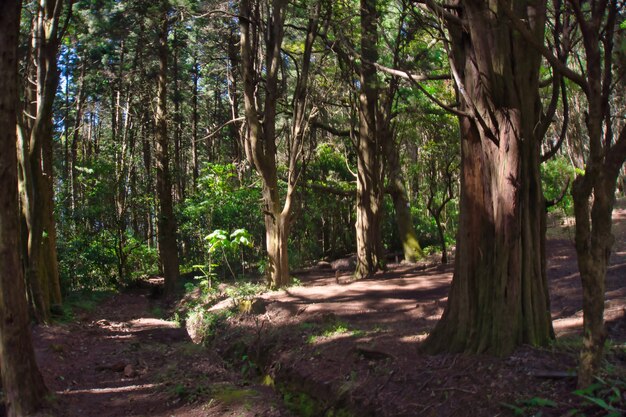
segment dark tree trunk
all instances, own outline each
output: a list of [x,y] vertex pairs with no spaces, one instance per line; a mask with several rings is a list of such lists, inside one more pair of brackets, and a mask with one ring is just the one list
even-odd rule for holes
[[[545,266],[545,215],[539,168],[541,137],[535,136],[541,115],[538,88],[540,56],[510,28],[501,10],[491,12],[487,1],[459,1],[458,16],[466,21],[466,29],[451,24],[452,50],[452,68],[462,99],[461,110],[469,115],[461,117],[461,187],[459,228],[453,282],[445,312],[423,347],[429,352],[486,352],[499,355],[508,354],[519,344],[546,345],[552,336]],[[511,12],[526,21],[539,42],[543,42],[545,11],[530,1],[518,0],[506,5],[502,2],[499,7],[509,7]]]
[[354,276],[358,279],[369,276],[382,267],[382,248],[381,227],[382,207],[384,191],[383,182],[383,154],[382,138],[377,133],[377,125],[376,121],[378,84],[375,68],[373,64],[377,61],[378,56],[376,44],[378,38],[376,0],[361,0],[361,52],[363,59],[360,68],[360,85],[358,109],[359,115],[359,132],[357,143],[358,170],[357,175],[356,231],[357,251],[357,263]]
[[2,194],[0,201],[0,278],[0,365],[7,417],[20,417],[34,414],[43,405],[47,391],[36,363],[30,332],[28,308],[22,267],[19,254],[19,226],[17,162],[16,158],[17,88],[17,52],[20,16],[20,2],[14,1],[0,2],[0,187]]
[[586,71],[584,76],[573,75],[572,79],[582,87],[587,99],[586,123],[589,145],[584,174],[577,177],[572,188],[576,226],[575,242],[583,290],[583,341],[578,372],[578,384],[581,389],[589,386],[601,364],[605,340],[607,335],[604,323],[605,283],[608,264],[615,238],[612,233],[612,213],[615,201],[615,193],[620,170],[626,159],[626,127],[622,127],[618,140],[614,142],[614,129],[611,105],[614,85],[613,74],[615,70],[613,62],[614,43],[620,17],[620,6],[616,0],[604,0],[591,3],[588,8],[576,1],[571,3],[581,33],[585,54]]
[[199,178],[198,143],[198,121],[199,117],[198,112],[198,84],[200,75],[199,72],[199,65],[197,62],[197,57],[194,56],[193,70],[192,75],[193,82],[192,101],[192,144],[191,148],[192,152],[192,177],[193,181],[192,184],[194,193],[196,191],[198,176]]
[[36,319],[40,321],[48,321],[50,304],[60,302],[59,277],[56,256],[56,235],[53,211],[52,161],[53,105],[58,85],[57,55],[60,42],[60,19],[64,4],[63,0],[50,0],[37,5],[36,16],[33,22],[31,55],[26,58],[33,61],[27,67],[25,77],[31,77],[37,82],[26,84],[24,106],[30,114],[35,115],[34,119],[18,115],[18,130],[19,180],[23,224],[24,260],[26,281],[32,309]]
[[162,1],[162,7],[161,26],[159,32],[158,46],[159,60],[158,91],[157,90],[158,100],[155,118],[156,128],[155,157],[156,169],[157,194],[159,202],[158,225],[158,239],[160,259],[163,266],[165,282],[165,293],[170,296],[175,289],[179,274],[179,264],[176,231],[176,222],[173,211],[172,188],[169,166],[169,144],[167,126],[167,77],[168,47],[167,43],[168,31],[168,13],[169,5],[167,1]]

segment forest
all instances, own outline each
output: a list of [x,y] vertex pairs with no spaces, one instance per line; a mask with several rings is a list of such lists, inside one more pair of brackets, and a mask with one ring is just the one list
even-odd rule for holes
[[2,0],[0,9],[0,332],[1,416],[26,416],[620,416],[626,413],[626,2],[620,0],[104,0]]

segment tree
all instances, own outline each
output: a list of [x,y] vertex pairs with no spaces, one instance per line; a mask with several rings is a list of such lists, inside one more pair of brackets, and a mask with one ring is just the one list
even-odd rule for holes
[[[570,0],[565,8],[560,0],[553,3],[557,17],[556,25],[566,26],[558,18],[569,19],[572,13],[582,39],[582,55],[578,61],[581,65],[579,73],[567,66],[558,50],[556,56],[540,42],[532,42],[534,48],[542,53],[559,75],[567,77],[582,90],[587,100],[585,122],[588,139],[584,173],[577,176],[572,187],[576,224],[575,231],[575,243],[583,290],[583,345],[580,356],[578,376],[578,385],[583,388],[590,385],[601,361],[606,334],[604,323],[604,308],[606,272],[614,240],[611,230],[616,187],[621,168],[626,160],[626,126],[616,125],[613,115],[612,102],[616,81],[623,84],[623,67],[615,60],[619,21],[625,5],[615,0],[605,0],[588,3],[577,0]],[[510,18],[516,29],[527,39],[532,39],[527,27],[518,19]],[[571,44],[571,29],[558,42]],[[621,129],[616,140],[615,135],[616,128]],[[614,73],[620,74],[614,81]]]
[[164,271],[165,285],[165,293],[170,294],[174,291],[179,275],[179,267],[178,248],[176,234],[176,220],[173,213],[172,188],[169,166],[169,143],[167,127],[167,81],[168,59],[168,46],[167,42],[169,30],[169,4],[168,0],[162,0],[160,10],[161,16],[158,34],[158,47],[159,69],[157,80],[157,103],[155,116],[156,132],[156,148],[155,152],[156,167],[157,192],[159,203],[158,229],[159,237],[159,252]]
[[20,190],[23,219],[23,240],[26,278],[32,307],[37,319],[44,321],[48,320],[50,305],[61,303],[61,295],[56,250],[56,230],[53,212],[53,171],[52,167],[53,115],[53,106],[59,79],[57,65],[57,56],[61,40],[71,15],[72,1],[67,4],[68,14],[63,22],[62,17],[65,2],[61,0],[45,0],[34,4],[29,52],[23,76],[24,92],[23,114],[18,114],[18,145]]
[[[574,182],[572,190],[576,223],[575,243],[583,289],[583,347],[581,351],[578,376],[578,387],[586,387],[592,383],[594,375],[600,365],[606,334],[604,319],[605,279],[612,247],[615,239],[611,232],[612,224],[612,213],[615,201],[615,193],[620,170],[626,159],[626,127],[622,127],[616,140],[611,104],[614,82],[614,46],[619,15],[625,6],[614,0],[597,1],[587,6],[576,0],[571,0],[571,4],[582,38],[585,67],[584,76],[574,73],[566,72],[582,89],[586,96],[588,104],[586,122],[589,145],[584,174],[578,175]],[[623,77],[623,68],[619,68],[619,79]]]
[[37,367],[30,332],[28,307],[21,263],[19,253],[19,224],[17,164],[16,156],[17,90],[18,83],[17,70],[17,52],[20,16],[20,1],[7,1],[0,4],[0,91],[0,187],[3,191],[0,200],[0,366],[7,413],[8,417],[19,417],[32,414],[43,405],[47,390]]
[[384,187],[384,151],[383,138],[377,125],[378,97],[378,82],[375,65],[378,58],[377,44],[378,38],[378,14],[376,0],[361,0],[360,7],[360,17],[361,33],[360,42],[362,62],[359,67],[359,94],[358,99],[359,133],[357,139],[357,203],[356,207],[357,215],[356,225],[357,249],[357,262],[354,276],[358,279],[369,276],[375,272],[381,267],[383,262],[382,255],[381,221],[383,205]]
[[425,351],[486,352],[500,355],[509,353],[520,344],[544,345],[551,339],[552,333],[545,267],[545,212],[540,177],[540,144],[550,119],[543,118],[539,93],[539,74],[541,55],[509,25],[505,18],[509,13],[524,21],[536,42],[543,43],[546,12],[541,2],[521,0],[503,2],[458,0],[445,10],[430,2],[436,14],[446,19],[450,41],[450,63],[461,101],[459,115],[461,130],[461,175],[460,220],[454,276],[445,312],[424,345]]
[[[311,61],[320,12],[320,3],[316,2],[307,23],[301,63],[297,71],[291,111],[293,119],[287,143],[287,189],[282,204],[279,183],[277,159],[277,107],[281,94],[279,80],[283,59],[282,52],[287,1],[283,0],[272,0],[263,8],[268,10],[266,25],[261,25],[263,18],[260,5],[250,0],[242,0],[240,5],[241,59],[245,116],[248,127],[246,153],[262,179],[263,210],[265,217],[266,236],[265,240],[268,257],[268,284],[274,288],[289,284],[288,243],[289,230],[291,226],[296,188],[304,167],[307,152],[305,146],[310,124],[315,115],[308,91]],[[261,37],[265,30],[268,36]]]

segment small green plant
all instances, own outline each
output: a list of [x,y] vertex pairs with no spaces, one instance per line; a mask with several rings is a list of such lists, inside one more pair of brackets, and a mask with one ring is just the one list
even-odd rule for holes
[[307,342],[311,344],[316,342],[321,338],[328,338],[340,335],[354,336],[355,337],[361,336],[365,333],[361,330],[355,329],[350,329],[348,324],[344,322],[340,321],[336,321],[325,326],[321,334],[316,335],[314,334],[308,335]]
[[286,407],[292,412],[300,416],[307,417],[311,417],[317,415],[321,411],[319,405],[308,395],[304,393],[289,392],[285,392],[283,396],[283,400]]
[[227,320],[231,317],[233,313],[227,310],[221,310],[217,312],[207,312],[204,306],[198,305],[189,311],[186,321],[194,326],[197,337],[204,343],[206,343],[213,339],[219,331],[225,327]]
[[293,287],[298,287],[302,286],[302,281],[296,277],[291,277],[291,282],[290,286]]
[[548,407],[554,408],[558,405],[553,401],[545,398],[537,397],[533,397],[533,398],[521,400],[514,404],[502,403],[502,406],[509,409],[513,411],[515,416],[527,416],[531,415],[536,416],[542,415],[540,409]]
[[216,253],[221,255],[221,260],[225,263],[233,278],[236,279],[237,277],[228,259],[237,253],[240,259],[242,271],[242,275],[245,275],[245,264],[243,247],[253,247],[251,235],[245,229],[241,228],[235,230],[229,235],[227,231],[220,229],[215,230],[205,237],[208,244],[209,266],[208,271],[204,274],[210,276],[212,272],[212,258]]
[[587,388],[574,391],[574,394],[582,398],[587,405],[598,407],[604,411],[607,417],[617,417],[626,415],[626,399],[623,394],[626,393],[626,382],[622,379],[605,379],[596,377],[596,382]]
[[68,322],[74,320],[77,312],[91,312],[103,301],[114,294],[116,292],[109,290],[103,290],[95,291],[86,290],[73,292],[66,296],[63,304],[60,308],[59,322]]
[[234,300],[236,304],[243,300],[251,300],[256,296],[262,293],[266,288],[264,285],[255,283],[247,282],[237,282],[234,286],[228,287],[225,291],[226,295]]
[[241,373],[244,378],[248,378],[252,376],[257,376],[259,368],[256,363],[246,354],[244,354],[241,359],[242,365],[241,369]]

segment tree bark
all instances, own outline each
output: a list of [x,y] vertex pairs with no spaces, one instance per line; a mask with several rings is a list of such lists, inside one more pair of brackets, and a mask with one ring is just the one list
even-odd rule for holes
[[[287,190],[282,205],[278,185],[276,153],[276,122],[277,104],[280,92],[278,86],[278,76],[282,64],[281,47],[283,41],[286,0],[272,0],[267,17],[267,29],[268,33],[265,43],[265,61],[261,66],[265,67],[263,109],[257,108],[257,102],[261,102],[261,98],[257,99],[255,91],[260,88],[257,84],[261,77],[255,65],[254,54],[255,35],[259,35],[261,28],[255,27],[250,23],[262,21],[258,10],[253,8],[253,2],[249,0],[241,0],[240,33],[241,62],[245,115],[248,126],[247,152],[263,182],[262,192],[263,196],[266,232],[266,247],[268,256],[267,279],[270,287],[280,287],[290,283],[287,246],[293,212],[294,194],[302,169],[300,162],[304,151],[303,141],[310,117],[309,106],[307,100],[308,75],[313,43],[316,34],[317,14],[309,20],[303,58],[303,69],[298,80],[293,102],[294,116],[288,148],[288,171]],[[263,114],[263,123],[259,118],[259,114]]]
[[393,202],[394,207],[396,224],[403,249],[404,259],[407,262],[414,262],[423,257],[423,252],[419,242],[417,234],[414,227],[408,198],[402,175],[399,159],[399,147],[395,144],[393,140],[387,139],[389,144],[386,157],[388,172],[388,190]]
[[169,24],[168,19],[169,3],[163,0],[161,12],[161,24],[158,41],[159,69],[157,91],[157,105],[155,118],[156,128],[156,136],[155,151],[157,194],[159,202],[158,227],[158,239],[160,260],[163,266],[165,282],[165,294],[170,295],[174,292],[179,275],[179,266],[178,249],[176,233],[176,222],[173,211],[172,188],[169,166],[169,144],[167,126],[167,83],[168,49],[167,41]]
[[[490,10],[490,1],[459,1],[456,12],[466,24],[465,28],[450,23],[452,54],[451,65],[462,100],[461,111],[469,115],[461,118],[461,187],[459,228],[453,282],[444,314],[425,343],[424,349],[429,352],[467,352],[505,355],[521,344],[546,345],[553,335],[550,316],[545,265],[545,216],[539,169],[541,137],[536,137],[536,126],[540,123],[539,72],[541,57],[508,26],[501,9]],[[543,42],[545,11],[533,1],[517,0],[497,7],[509,7],[511,12],[527,22],[538,41]]]
[[52,302],[59,303],[60,299],[58,267],[56,257],[56,235],[53,211],[52,165],[53,105],[58,85],[57,57],[61,34],[61,15],[64,4],[63,0],[48,0],[36,5],[36,17],[33,22],[31,55],[32,63],[28,65],[25,76],[35,78],[34,89],[31,83],[26,84],[24,109],[36,117],[33,119],[18,115],[18,132],[19,184],[24,227],[23,232],[25,273],[32,310],[37,321],[47,321],[49,317],[49,309]]
[[43,405],[47,391],[36,363],[30,332],[28,308],[22,268],[19,253],[19,223],[16,136],[18,86],[17,71],[17,52],[20,16],[20,2],[14,1],[0,2],[0,189],[3,190],[0,202],[0,279],[0,365],[7,417],[19,417],[33,414]]
[[588,12],[583,10],[580,2],[571,2],[582,37],[585,54],[586,73],[579,77],[578,84],[582,87],[587,99],[586,123],[589,147],[584,174],[576,177],[572,189],[576,222],[575,242],[583,290],[583,346],[581,351],[578,372],[578,384],[581,389],[589,386],[601,363],[604,345],[607,334],[604,323],[605,281],[611,250],[615,239],[612,233],[612,213],[615,201],[615,193],[620,170],[626,159],[626,127],[622,127],[618,139],[614,143],[611,103],[613,91],[613,58],[614,38],[618,26],[619,6],[615,0],[605,0],[592,3]]
[[377,134],[377,124],[376,120],[377,106],[378,83],[374,64],[377,60],[378,56],[376,44],[378,38],[376,0],[361,0],[361,54],[363,58],[360,68],[360,86],[358,106],[359,118],[359,133],[357,141],[357,201],[356,206],[357,216],[356,225],[357,261],[354,275],[357,280],[369,276],[382,267],[382,249],[381,228],[382,206],[384,193],[383,180],[383,161],[384,149],[381,136]]

